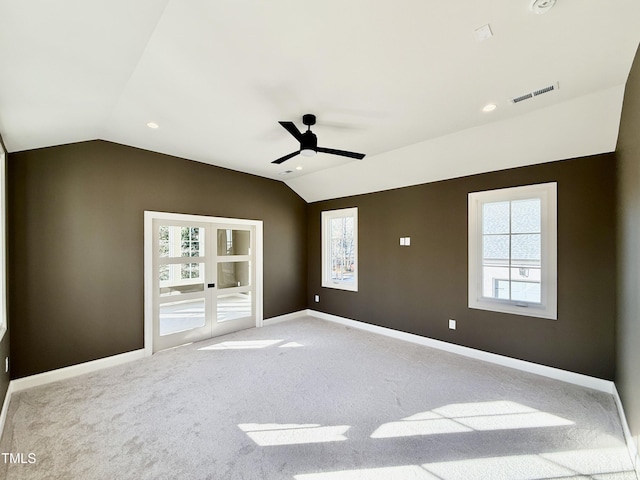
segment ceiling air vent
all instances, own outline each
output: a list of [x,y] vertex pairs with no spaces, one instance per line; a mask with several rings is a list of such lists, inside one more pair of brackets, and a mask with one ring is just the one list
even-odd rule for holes
[[515,104],[535,97],[555,90],[559,90],[559,84],[557,81],[556,83],[519,96],[515,97],[511,99],[511,103]]

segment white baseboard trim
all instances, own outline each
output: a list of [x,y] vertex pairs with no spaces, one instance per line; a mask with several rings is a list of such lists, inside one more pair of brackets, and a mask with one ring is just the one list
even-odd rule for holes
[[145,357],[145,350],[142,349],[133,351],[79,364],[10,381],[10,386],[14,393],[30,388],[43,385],[57,381],[66,379],[89,373],[141,359]]
[[0,439],[4,430],[4,428],[7,417],[9,406],[10,401],[12,393],[12,386],[11,381],[8,386],[0,414]]
[[425,337],[365,323],[308,309],[308,315],[321,319],[363,330],[453,353],[539,375],[608,393],[613,394],[613,382],[589,376],[529,362],[508,357]]
[[269,318],[263,320],[263,326],[266,326],[283,322],[297,319],[305,317],[311,315],[309,310],[302,310],[300,311],[291,313]]
[[626,444],[637,476],[640,478],[640,456],[637,444],[629,428],[624,410],[620,396],[618,391],[614,383],[613,390],[613,395],[621,421]]

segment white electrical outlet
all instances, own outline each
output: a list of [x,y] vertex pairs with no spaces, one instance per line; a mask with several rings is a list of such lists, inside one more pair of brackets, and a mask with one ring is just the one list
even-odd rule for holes
[[315,295],[314,299],[317,304],[320,300],[319,299],[319,295]]
[[449,329],[455,330],[456,328],[456,320],[452,319],[449,319]]

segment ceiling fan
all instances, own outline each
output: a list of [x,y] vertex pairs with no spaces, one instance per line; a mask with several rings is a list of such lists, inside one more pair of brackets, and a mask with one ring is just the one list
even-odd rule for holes
[[325,153],[359,159],[365,158],[365,154],[321,147],[317,147],[317,137],[309,128],[316,123],[316,117],[312,114],[305,114],[302,118],[304,125],[307,125],[307,130],[303,133],[297,128],[293,122],[287,121],[280,121],[279,123],[295,138],[300,142],[300,149],[271,162],[275,164],[280,164],[289,159],[299,154],[306,156],[313,156],[318,152]]

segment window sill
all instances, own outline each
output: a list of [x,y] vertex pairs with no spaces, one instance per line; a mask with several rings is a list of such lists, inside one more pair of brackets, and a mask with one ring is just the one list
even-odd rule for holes
[[531,305],[523,306],[517,305],[510,302],[477,301],[475,302],[470,302],[468,308],[516,315],[540,318],[552,320],[557,320],[557,310],[548,307]]
[[322,284],[323,289],[324,288],[329,288],[333,289],[349,291],[355,292],[359,291],[357,285],[335,284]]

